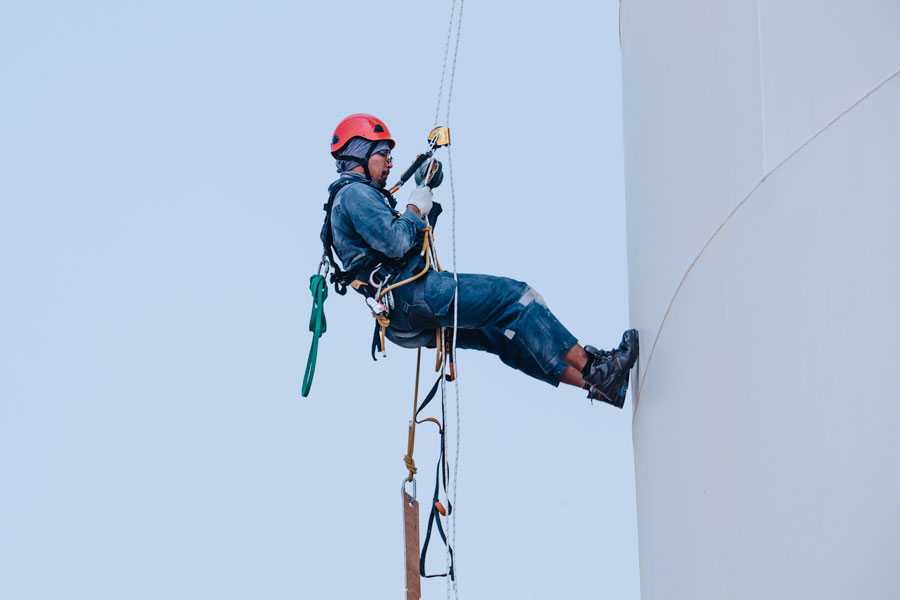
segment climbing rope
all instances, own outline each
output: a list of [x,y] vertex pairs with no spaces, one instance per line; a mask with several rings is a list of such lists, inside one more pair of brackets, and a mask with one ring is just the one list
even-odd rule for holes
[[[420,155],[390,192],[396,191],[414,170],[425,162],[424,173],[432,173],[435,159],[434,150],[447,144],[452,213],[453,272],[457,290],[453,300],[453,328],[438,328],[436,335],[437,356],[435,370],[440,372],[440,377],[419,406],[418,395],[422,348],[418,348],[413,408],[413,417],[409,423],[408,443],[404,463],[409,475],[403,479],[404,491],[407,481],[413,484],[413,499],[415,496],[415,476],[418,471],[413,458],[416,424],[431,421],[438,425],[440,436],[440,450],[433,499],[424,542],[419,560],[419,574],[423,577],[447,576],[447,600],[454,595],[458,600],[459,594],[456,582],[454,553],[456,528],[454,510],[460,446],[460,416],[458,379],[455,371],[458,322],[458,282],[456,252],[456,206],[451,157],[449,151],[449,128],[438,127],[451,42],[455,28],[455,42],[446,102],[446,122],[450,120],[450,111],[457,59],[464,0],[459,0],[459,11],[456,10],[456,0],[452,0],[448,30],[444,51],[435,117],[435,127],[429,137],[432,149],[425,155]],[[446,384],[447,380],[455,382],[456,420],[456,446],[453,459],[453,475],[451,479],[446,448]],[[447,572],[439,575],[426,575],[425,560],[433,525],[435,525],[447,549]],[[426,222],[422,252],[425,259],[425,267],[412,277],[381,290],[376,299],[380,301],[391,290],[421,277],[432,267],[441,271],[434,245],[430,223]],[[441,394],[441,411],[440,420],[433,418],[418,419],[418,415],[436,394],[439,383]],[[385,341],[385,331],[390,322],[384,315],[378,317],[382,347]],[[447,504],[446,509],[438,499],[442,481]],[[441,522],[442,516],[448,519],[448,533],[444,532]]]
[[320,273],[312,276],[310,280],[310,289],[313,299],[313,304],[310,319],[309,328],[313,335],[311,347],[305,371],[302,387],[302,397],[307,397],[311,387],[315,371],[319,338],[324,334],[327,328],[324,310],[324,302],[327,297],[326,271],[325,276]]
[[452,0],[446,40],[442,64],[440,85],[438,90],[434,124],[435,127],[438,127],[440,110],[443,97],[443,90],[446,73],[446,69],[453,29],[455,12],[455,6],[456,0]]
[[[450,503],[456,507],[456,497],[460,447],[460,432],[461,428],[460,409],[459,379],[458,366],[456,354],[458,322],[458,302],[453,301],[453,326],[450,353],[450,361],[456,371],[452,373],[454,385],[455,422],[455,446],[453,458],[453,473],[450,479]],[[452,171],[452,159],[449,146],[448,149],[448,173],[451,192],[452,225],[451,229],[452,241],[452,267],[458,291],[456,240],[456,207]],[[456,515],[455,510],[450,516],[448,525],[450,541],[450,547],[456,548]],[[449,587],[452,586],[458,600],[458,589],[457,582],[454,578],[452,582],[448,581],[448,600],[450,595]],[[451,557],[448,556],[448,564]]]
[[[453,473],[449,480],[449,489],[445,489],[451,506],[456,506],[456,497],[460,447],[460,402],[458,368],[456,353],[458,322],[458,276],[456,242],[456,207],[451,148],[447,145],[448,173],[451,195],[452,224],[451,229],[452,257],[452,268],[457,291],[453,303],[453,323],[450,352],[445,354],[441,374],[442,398],[446,398],[445,370],[448,359],[452,366],[451,374],[454,385],[455,413],[455,446],[453,458]],[[454,26],[454,16],[456,16],[456,31],[453,58],[447,96],[445,126],[449,127],[452,96],[459,46],[464,0],[460,0],[458,15],[456,11],[456,0],[452,0],[449,23],[442,64],[442,69],[435,116],[435,128],[438,124],[448,57]],[[448,516],[448,530],[449,536],[447,559],[448,572],[456,568],[458,553],[454,556],[453,551],[456,547],[456,514],[454,509]],[[447,599],[451,599],[451,591],[457,600],[459,596],[457,577],[447,577]],[[446,415],[442,416],[446,427]],[[440,437],[444,444],[444,434]]]

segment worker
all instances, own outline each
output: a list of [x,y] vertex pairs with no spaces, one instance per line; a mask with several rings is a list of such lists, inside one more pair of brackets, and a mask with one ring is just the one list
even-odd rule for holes
[[[454,326],[454,299],[457,313],[457,347],[490,352],[515,369],[557,387],[560,382],[587,390],[589,398],[622,408],[629,382],[629,373],[639,354],[637,330],[626,330],[618,347],[608,352],[581,345],[550,311],[541,295],[527,284],[509,278],[478,274],[453,273],[431,269],[424,276],[390,291],[376,304],[389,320],[385,337],[403,348],[436,347],[438,328]],[[336,277],[346,285],[355,282],[353,287],[371,299],[376,291],[420,273],[426,264],[421,252],[426,226],[435,224],[441,208],[433,199],[433,188],[440,184],[440,170],[427,182],[423,167],[415,174],[418,185],[410,194],[403,213],[396,210],[396,201],[386,188],[395,144],[385,123],[370,114],[354,114],[339,122],[330,145],[340,177],[331,186],[321,238],[330,257],[332,246],[344,269],[336,266]]]

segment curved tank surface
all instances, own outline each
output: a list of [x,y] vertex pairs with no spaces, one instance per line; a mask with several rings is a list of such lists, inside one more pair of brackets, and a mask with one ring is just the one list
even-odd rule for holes
[[633,385],[633,421],[642,595],[644,599],[900,598],[900,260],[900,2],[758,0],[751,2],[622,0],[621,15],[630,320],[640,330],[642,353]]

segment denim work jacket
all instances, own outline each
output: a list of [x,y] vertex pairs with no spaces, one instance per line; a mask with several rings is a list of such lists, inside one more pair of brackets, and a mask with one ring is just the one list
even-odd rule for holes
[[[425,221],[409,209],[398,217],[383,194],[365,181],[364,175],[346,171],[341,177],[329,186],[329,191],[344,179],[357,179],[359,183],[346,184],[335,196],[331,217],[334,246],[345,271],[350,271],[378,253],[395,260],[401,260],[405,255],[412,254],[404,271],[422,262],[417,253],[409,252],[417,246],[421,246],[422,238],[419,232],[426,227]],[[439,204],[435,203],[436,209],[429,216],[440,212]]]

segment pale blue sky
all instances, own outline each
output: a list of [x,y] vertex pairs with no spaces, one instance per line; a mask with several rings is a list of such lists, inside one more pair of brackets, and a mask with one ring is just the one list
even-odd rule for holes
[[[330,295],[316,378],[310,398],[300,399],[300,385],[310,339],[308,281],[322,251],[318,239],[325,189],[335,175],[327,146],[336,121],[351,112],[372,112],[386,120],[396,140],[397,172],[420,151],[433,122],[450,2],[306,3],[285,2],[9,3],[0,8],[0,272],[4,283],[0,321],[0,597],[18,599],[401,598],[403,577],[399,496],[416,353],[391,347],[386,361],[374,365],[368,356],[372,321],[359,297]],[[627,326],[618,3],[468,2],[465,9],[452,112],[459,269],[512,276],[530,282],[582,342],[609,348]],[[511,370],[490,356],[461,352],[462,430],[457,539],[461,598],[635,598],[639,597],[630,411],[589,404],[580,390],[552,388]],[[430,493],[436,438],[424,429],[416,441],[424,497]],[[442,263],[450,265],[449,211],[436,232]],[[428,581],[424,598],[445,597],[443,581]],[[448,185],[435,194],[450,209]]]

